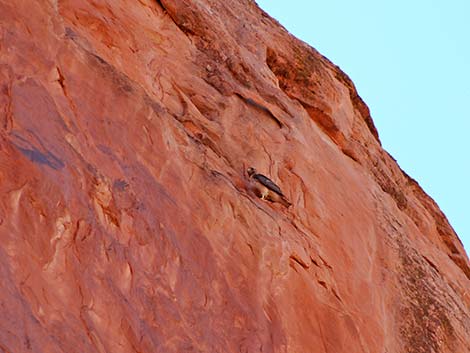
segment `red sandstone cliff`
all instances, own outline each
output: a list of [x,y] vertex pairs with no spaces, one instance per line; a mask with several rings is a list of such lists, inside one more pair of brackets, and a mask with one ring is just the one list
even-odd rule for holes
[[[438,207],[409,176],[404,173],[381,146],[369,112],[347,75],[317,52],[290,35],[251,1],[130,0],[0,0],[0,278],[0,352],[295,352],[390,352],[470,352],[470,266],[462,245]],[[246,167],[253,166],[277,182],[294,205],[288,209],[258,199],[246,189]]]

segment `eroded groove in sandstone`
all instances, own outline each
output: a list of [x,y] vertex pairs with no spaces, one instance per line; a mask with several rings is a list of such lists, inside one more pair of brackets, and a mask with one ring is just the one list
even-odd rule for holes
[[[174,0],[104,1],[66,0],[51,3],[26,0],[11,2],[0,0],[0,273],[3,282],[0,297],[0,350],[7,352],[259,352],[334,352],[468,352],[470,323],[469,263],[460,241],[437,206],[381,147],[370,113],[347,75],[316,51],[290,35],[250,0]],[[250,190],[245,170],[251,165],[275,180],[293,203],[289,210],[257,198]]]

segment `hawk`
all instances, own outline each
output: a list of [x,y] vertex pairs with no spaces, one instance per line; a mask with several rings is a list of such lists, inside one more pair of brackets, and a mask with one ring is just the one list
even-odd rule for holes
[[247,173],[249,177],[252,182],[253,190],[257,196],[264,200],[268,200],[272,202],[277,202],[288,208],[291,204],[286,198],[279,187],[271,180],[262,174],[258,174],[254,168],[252,167],[247,169]]

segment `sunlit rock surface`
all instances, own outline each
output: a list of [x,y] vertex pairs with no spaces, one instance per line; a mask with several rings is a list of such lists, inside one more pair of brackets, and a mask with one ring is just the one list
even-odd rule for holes
[[[439,208],[382,148],[367,107],[346,75],[318,52],[291,36],[252,1],[123,0],[0,1],[0,351],[9,353],[138,352],[374,352],[470,352],[470,266],[462,245]],[[253,166],[276,182],[293,204],[289,209],[258,199],[247,187],[246,168]]]

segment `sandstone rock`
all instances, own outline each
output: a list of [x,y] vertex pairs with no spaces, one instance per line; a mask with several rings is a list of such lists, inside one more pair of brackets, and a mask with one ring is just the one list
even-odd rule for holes
[[[347,75],[316,51],[289,34],[251,1],[124,0],[0,1],[0,271],[3,289],[0,293],[0,351],[5,352],[403,352],[470,352],[470,266],[461,243],[434,201],[383,150],[369,112]],[[258,199],[246,189],[246,168],[252,165],[278,183],[293,205],[290,209]]]

